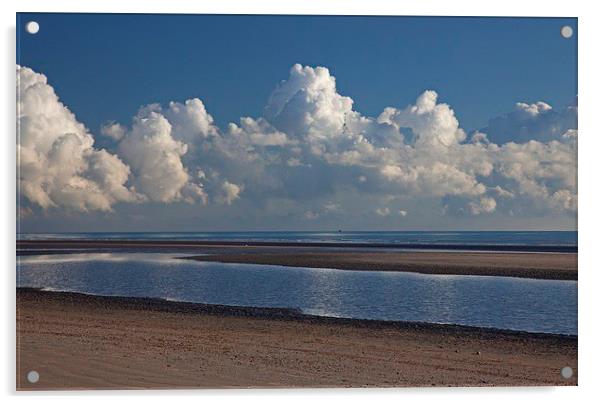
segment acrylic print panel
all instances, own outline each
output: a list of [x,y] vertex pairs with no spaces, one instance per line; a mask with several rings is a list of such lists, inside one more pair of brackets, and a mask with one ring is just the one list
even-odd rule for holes
[[17,14],[18,207],[17,262],[17,388],[21,390],[162,388],[577,385],[577,89],[576,84],[577,20],[573,18],[482,18],[291,16],[63,14]]

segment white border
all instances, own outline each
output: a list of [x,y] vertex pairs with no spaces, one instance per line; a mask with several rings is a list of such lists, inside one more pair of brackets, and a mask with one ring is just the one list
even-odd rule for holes
[[18,4],[18,11],[55,12],[122,12],[151,13],[213,13],[236,14],[325,14],[348,15],[427,15],[484,16],[488,15],[511,16],[552,16],[575,17],[582,7],[576,2],[552,0],[546,2],[511,0],[484,5],[480,1],[460,0],[406,0],[402,1],[386,0],[260,0],[253,1],[241,0],[200,1],[193,2],[182,0],[164,1],[156,0],[134,1],[136,0],[114,1],[91,0],[84,2],[72,2],[64,0],[49,2],[33,0],[20,0]]
[[169,395],[176,395],[179,401],[195,401],[220,398],[263,403],[267,400],[298,402],[320,399],[332,400],[334,395],[344,395],[349,402],[362,402],[374,396],[380,401],[419,400],[470,403],[487,401],[493,403],[519,399],[546,400],[546,404],[592,399],[598,391],[601,362],[599,343],[601,332],[599,311],[602,282],[600,259],[595,255],[599,247],[601,221],[599,212],[602,205],[599,188],[601,170],[597,164],[602,146],[602,137],[597,96],[601,94],[600,77],[602,67],[598,42],[602,36],[602,17],[595,9],[595,2],[502,0],[494,2],[462,0],[224,0],[217,1],[155,0],[92,0],[76,2],[65,0],[44,1],[40,0],[4,1],[0,3],[3,29],[2,88],[2,118],[3,185],[1,217],[2,239],[1,247],[5,265],[1,268],[4,278],[1,302],[4,310],[2,338],[3,362],[1,373],[2,391],[11,401],[19,396],[26,401],[40,400],[39,394],[14,394],[14,310],[15,174],[15,85],[15,11],[78,12],[209,13],[258,14],[426,15],[473,16],[555,16],[579,18],[579,249],[579,387],[567,388],[394,389],[378,390],[275,390],[143,392],[50,393],[43,398],[45,403],[86,399],[95,402],[104,402],[109,398],[118,402],[130,401],[134,395],[142,395],[145,401],[162,404]]

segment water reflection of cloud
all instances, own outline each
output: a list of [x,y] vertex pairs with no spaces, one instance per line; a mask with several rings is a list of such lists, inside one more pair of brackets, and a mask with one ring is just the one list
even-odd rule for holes
[[27,264],[49,264],[87,262],[99,261],[116,262],[126,262],[130,261],[145,262],[152,262],[156,264],[166,263],[173,264],[182,263],[183,260],[177,257],[175,253],[170,254],[164,253],[126,253],[97,252],[93,253],[50,254],[40,255],[18,256],[18,263]]

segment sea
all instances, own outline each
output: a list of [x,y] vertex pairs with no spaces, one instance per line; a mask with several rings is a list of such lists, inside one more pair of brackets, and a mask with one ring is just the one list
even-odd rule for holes
[[394,231],[377,232],[371,231],[329,231],[309,232],[255,231],[253,232],[124,232],[50,233],[21,233],[16,236],[18,240],[71,239],[112,240],[172,240],[205,241],[254,242],[328,243],[406,245],[421,245],[425,246],[448,245],[464,246],[478,245],[501,246],[560,246],[577,247],[577,231]]

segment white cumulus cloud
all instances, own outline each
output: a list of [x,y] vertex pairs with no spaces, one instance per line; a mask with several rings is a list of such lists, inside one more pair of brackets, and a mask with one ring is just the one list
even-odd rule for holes
[[19,168],[18,173],[19,192],[30,202],[44,209],[60,207],[78,211],[86,211],[95,210],[108,211],[118,202],[136,202],[141,198],[127,183],[130,172],[129,167],[117,156],[106,151],[94,148],[94,139],[87,129],[59,99],[45,76],[25,67],[17,66],[17,107],[18,141],[17,148]]
[[132,128],[119,144],[118,152],[130,166],[134,174],[133,182],[136,188],[152,201],[167,203],[182,199],[182,190],[189,180],[188,174],[180,158],[187,152],[187,145],[176,140],[171,135],[171,125],[162,115],[156,112],[143,109],[134,119]]
[[[222,129],[217,126],[200,98],[171,102],[164,106],[153,104],[142,107],[129,127],[112,121],[101,127],[101,133],[113,140],[114,150],[95,150],[93,136],[58,99],[45,77],[20,67],[19,103],[21,191],[30,201],[42,207],[68,207],[80,210],[109,210],[115,203],[149,201],[167,203],[175,202],[232,204],[241,197],[268,206],[270,199],[293,201],[308,220],[346,212],[346,199],[360,193],[391,198],[419,198],[440,201],[446,211],[477,215],[519,212],[518,206],[524,209],[574,212],[577,208],[576,172],[577,106],[572,106],[559,110],[544,102],[518,103],[509,113],[490,120],[489,126],[467,136],[451,106],[441,100],[437,91],[429,90],[417,95],[416,102],[406,106],[387,107],[376,117],[365,116],[353,109],[354,100],[337,92],[335,78],[327,68],[295,65],[290,69],[288,77],[277,85],[267,101],[263,116],[242,118]],[[391,215],[391,208],[371,206],[364,208],[382,216]],[[407,216],[407,210],[391,206],[401,216]]]

